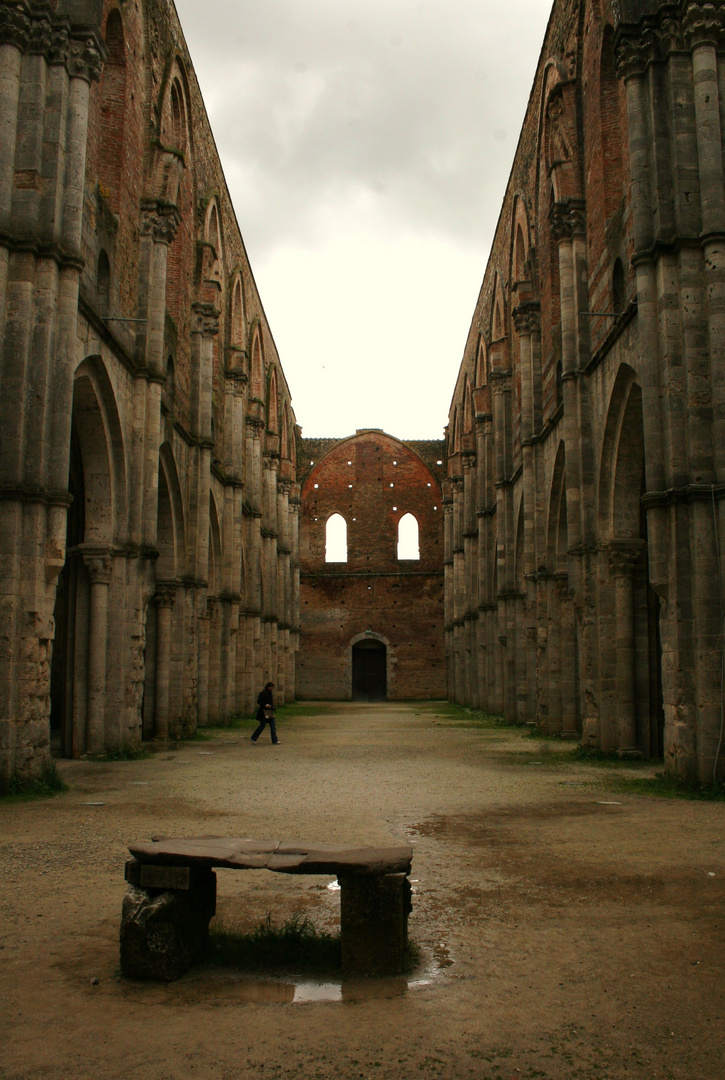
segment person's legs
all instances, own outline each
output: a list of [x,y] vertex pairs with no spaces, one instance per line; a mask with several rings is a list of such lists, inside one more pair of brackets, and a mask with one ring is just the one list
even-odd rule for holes
[[271,717],[267,722],[269,723],[272,743],[275,744],[279,742],[276,731],[276,725],[275,718]]
[[256,743],[257,739],[264,729],[266,725],[267,721],[266,719],[261,719],[258,726],[253,733],[250,741]]

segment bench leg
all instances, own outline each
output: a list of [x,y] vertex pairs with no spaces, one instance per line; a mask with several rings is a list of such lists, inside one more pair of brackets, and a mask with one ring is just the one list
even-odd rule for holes
[[195,874],[189,888],[183,890],[144,888],[130,884],[123,902],[120,936],[121,973],[126,977],[172,981],[178,978],[192,965],[203,960],[208,953],[209,923],[216,908],[216,876],[211,870],[200,874]]
[[405,874],[373,876],[347,874],[338,877],[341,888],[341,936],[342,970],[344,974],[375,975],[399,975],[403,969],[405,947],[407,943],[407,920],[412,907],[410,882]]

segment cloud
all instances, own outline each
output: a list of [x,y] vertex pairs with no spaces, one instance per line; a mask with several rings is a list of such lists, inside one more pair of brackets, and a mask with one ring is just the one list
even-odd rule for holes
[[[299,236],[309,242],[319,236],[320,212],[336,205],[344,215],[346,203],[361,190],[375,194],[381,216],[403,228],[420,226],[480,247],[491,236],[491,204],[498,207],[520,128],[548,0],[513,0],[505,6],[482,0],[304,0],[207,0],[179,0],[178,6],[242,222],[250,220],[255,251]],[[521,56],[534,58],[522,72]]]
[[298,420],[309,435],[342,435],[364,426],[382,427],[402,437],[440,437],[525,110],[551,0],[337,0],[176,0],[250,257],[291,390]]

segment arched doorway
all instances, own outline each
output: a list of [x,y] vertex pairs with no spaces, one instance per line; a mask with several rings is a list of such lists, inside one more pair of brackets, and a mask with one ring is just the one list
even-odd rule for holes
[[357,701],[385,701],[387,696],[387,646],[382,642],[373,638],[366,638],[353,645],[352,652],[352,700]]

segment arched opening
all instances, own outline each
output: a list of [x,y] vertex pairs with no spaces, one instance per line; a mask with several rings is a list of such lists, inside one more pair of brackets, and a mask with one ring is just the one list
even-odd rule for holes
[[[116,497],[122,500],[123,478],[114,454],[115,416],[110,414],[111,404],[102,397],[108,390],[96,365],[90,360],[79,367],[73,393],[68,488],[73,500],[68,512],[66,532],[66,561],[57,581],[54,611],[55,633],[50,675],[50,732],[52,751],[61,756],[78,757],[88,750],[101,750],[104,740],[105,659],[101,666],[98,659],[106,654],[107,640],[106,624],[108,587],[112,569],[111,550]],[[123,456],[120,444],[116,449]]]
[[230,341],[233,348],[241,350],[244,346],[244,307],[241,277],[238,275],[232,291],[230,330]]
[[352,649],[352,701],[384,701],[387,696],[387,648],[384,643],[371,637],[357,642]]
[[632,370],[623,365],[615,382],[605,433],[600,481],[600,520],[611,539],[607,547],[606,579],[609,587],[602,595],[602,664],[616,674],[616,698],[614,715],[603,717],[602,736],[604,748],[639,751],[646,758],[662,757],[664,749],[664,716],[662,686],[662,661],[659,625],[660,601],[650,582],[646,511],[641,502],[645,488],[644,420],[641,389],[634,380]]
[[333,514],[326,523],[325,563],[347,563],[347,522],[340,514]]
[[397,556],[398,560],[420,560],[419,537],[419,524],[414,515],[407,513],[399,520],[398,529]]
[[106,26],[105,40],[108,51],[108,59],[104,65],[101,84],[101,139],[99,169],[99,181],[102,193],[114,213],[119,213],[121,182],[123,174],[125,116],[126,104],[126,52],[124,31],[120,12],[114,8],[109,14]]
[[275,433],[279,433],[278,400],[278,382],[276,368],[272,366],[269,382],[268,407],[268,416],[267,427],[270,432]]
[[252,346],[251,367],[251,398],[258,401],[262,399],[263,369],[264,365],[262,347],[262,345],[258,328],[254,334]]
[[514,255],[514,281],[521,282],[525,281],[527,277],[526,270],[526,246],[523,231],[519,223],[516,229],[516,237]]

